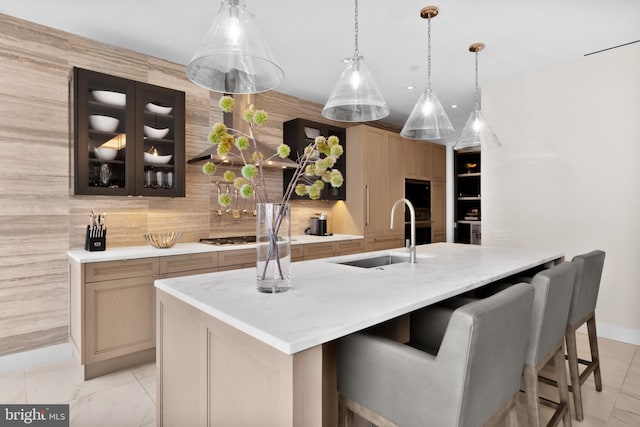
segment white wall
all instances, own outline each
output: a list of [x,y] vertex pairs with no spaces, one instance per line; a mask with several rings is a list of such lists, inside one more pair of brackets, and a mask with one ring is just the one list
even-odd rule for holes
[[518,246],[560,249],[569,261],[574,255],[598,248],[607,252],[596,314],[599,336],[640,344],[640,43],[583,58],[574,63],[482,89],[483,113],[502,142],[501,149],[482,151],[482,239],[484,245]]

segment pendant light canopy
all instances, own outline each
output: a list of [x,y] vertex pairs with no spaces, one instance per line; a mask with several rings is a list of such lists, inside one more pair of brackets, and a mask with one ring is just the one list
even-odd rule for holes
[[427,86],[419,98],[401,132],[401,136],[412,139],[425,140],[441,139],[452,135],[455,131],[443,107],[431,86],[431,19],[438,15],[438,8],[434,6],[427,6],[421,10],[420,16],[428,21],[428,43],[427,47],[428,51],[427,60]]
[[363,57],[359,55],[358,38],[358,0],[355,0],[355,49],[353,57],[344,59],[346,66],[322,111],[322,115],[326,118],[333,120],[349,122],[363,122],[381,119],[389,115],[390,110],[372,76]]
[[263,36],[248,12],[244,0],[222,0],[220,11],[214,20],[201,45],[187,65],[186,70],[187,77],[196,84],[210,90],[230,94],[245,94],[261,92],[273,89],[281,83],[284,77],[284,73],[269,48],[265,43]]
[[475,53],[475,98],[474,109],[471,113],[462,131],[459,139],[454,148],[457,150],[486,147],[499,147],[501,144],[482,115],[480,108],[480,95],[478,83],[478,53],[486,46],[482,43],[474,43],[469,47],[469,51]]

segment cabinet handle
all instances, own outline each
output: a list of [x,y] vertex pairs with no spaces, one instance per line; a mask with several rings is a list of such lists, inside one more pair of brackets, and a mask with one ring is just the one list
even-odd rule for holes
[[365,199],[366,197],[365,206],[365,216],[366,218],[365,222],[365,226],[368,227],[370,222],[370,197],[369,186],[365,184]]

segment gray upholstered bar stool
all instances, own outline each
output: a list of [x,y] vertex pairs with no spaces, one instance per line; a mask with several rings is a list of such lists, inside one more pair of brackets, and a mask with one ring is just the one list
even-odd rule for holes
[[528,418],[530,427],[536,427],[540,425],[539,405],[538,376],[543,367],[553,359],[559,394],[559,404],[541,400],[556,407],[555,413],[547,425],[556,425],[562,420],[565,427],[571,426],[571,420],[568,401],[568,388],[563,348],[564,334],[569,313],[569,308],[576,275],[576,264],[565,262],[556,266],[538,273],[531,280],[531,285],[535,291],[535,297],[532,311],[529,338],[525,360],[523,374],[524,389],[526,396]]
[[[588,253],[575,256],[571,262],[577,266],[577,272],[565,335],[571,382],[571,390],[573,395],[576,418],[579,422],[583,420],[583,411],[581,391],[581,387],[592,372],[594,376],[596,391],[602,391],[602,386],[596,328],[595,311],[605,257],[605,252],[597,250]],[[575,331],[586,322],[587,326],[591,355],[591,362],[579,358],[577,354]],[[579,370],[579,363],[586,365],[586,369],[580,375]]]
[[411,316],[411,346],[366,333],[353,334],[338,341],[337,359],[339,400],[341,419],[339,425],[350,425],[352,411],[379,426],[425,427],[470,426],[476,427],[505,416],[509,425],[518,425],[515,410],[515,397],[518,393],[526,347],[534,292],[530,285],[517,284],[488,298],[472,302],[453,311],[442,307],[433,306],[418,311]]

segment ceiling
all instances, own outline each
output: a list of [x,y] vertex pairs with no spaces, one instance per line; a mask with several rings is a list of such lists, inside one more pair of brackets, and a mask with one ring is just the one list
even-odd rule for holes
[[[472,107],[474,95],[474,59],[467,47],[474,42],[485,42],[486,48],[479,56],[480,87],[579,60],[585,54],[640,40],[640,0],[519,0],[451,0],[436,2],[421,0],[365,0],[359,2],[359,46],[392,112],[384,121],[402,127],[426,83],[426,58],[427,22],[419,17],[419,10],[434,3],[441,13],[432,20],[432,84],[459,134]],[[2,1],[0,12],[100,41],[182,64],[186,64],[199,45],[220,6],[219,0],[187,0],[179,2],[160,2],[156,0],[66,0],[55,2],[48,0]],[[354,53],[354,2],[347,0],[246,0],[247,6],[285,72],[285,79],[277,91],[324,104],[343,69],[342,59]]]

